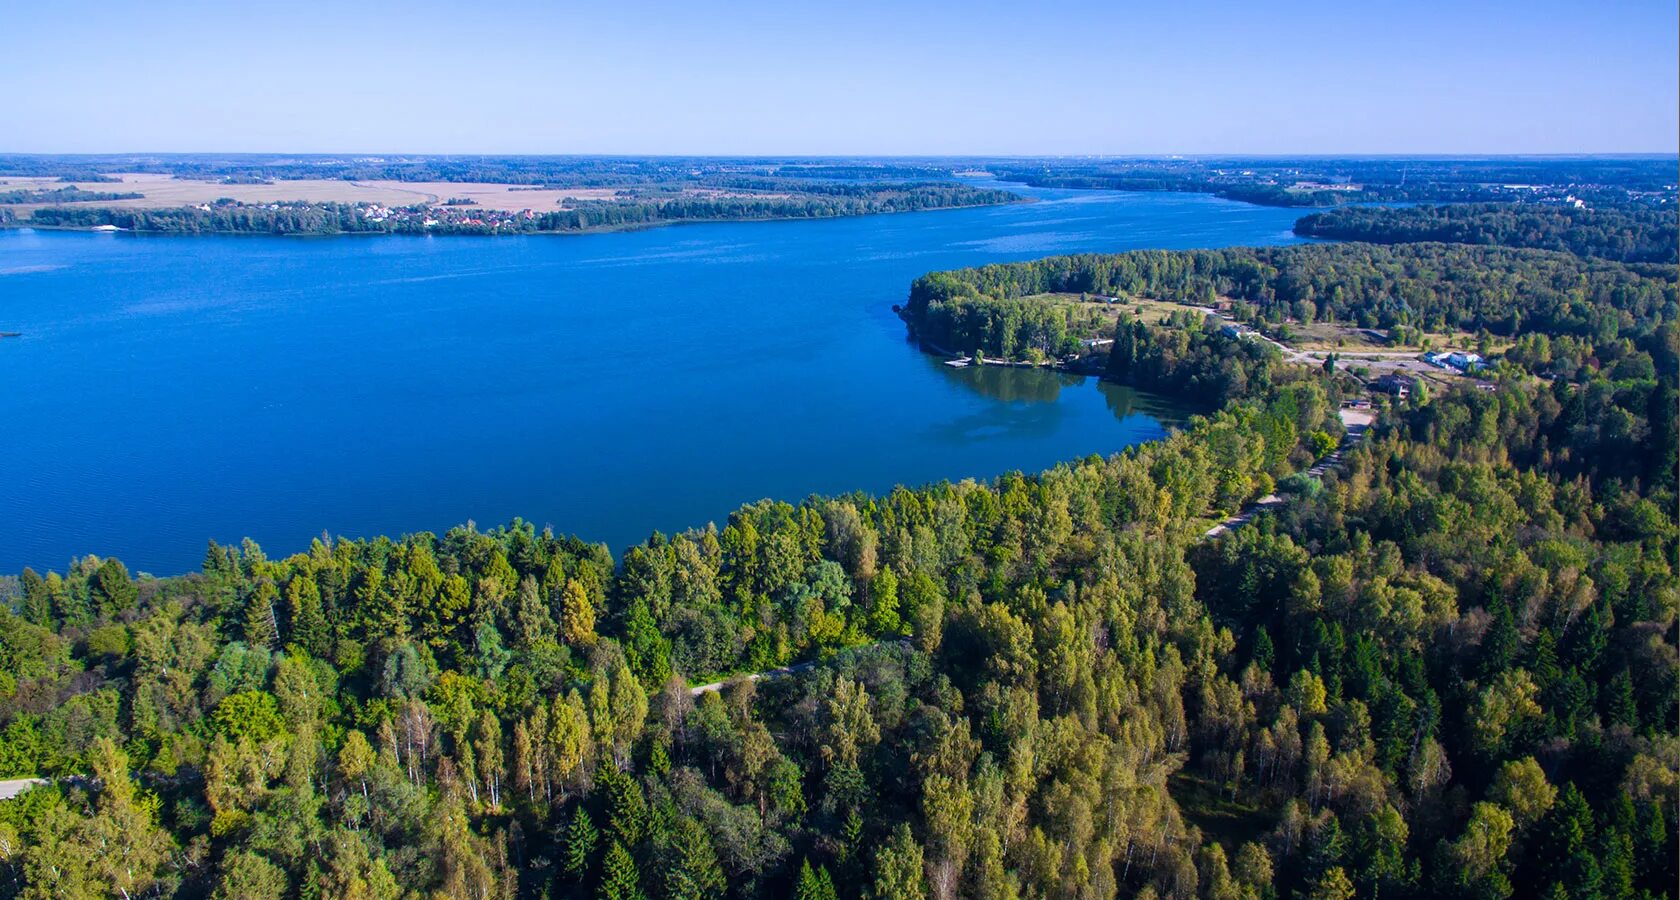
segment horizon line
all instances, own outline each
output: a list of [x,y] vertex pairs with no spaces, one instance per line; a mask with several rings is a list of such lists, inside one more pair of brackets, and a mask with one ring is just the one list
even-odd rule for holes
[[666,152],[644,153],[633,152],[425,151],[397,151],[179,150],[57,151],[0,150],[0,157],[79,157],[274,156],[334,158],[345,157],[500,157],[666,159],[786,159],[809,160],[851,159],[961,159],[986,160],[1081,159],[1129,159],[1152,160],[1191,159],[1569,159],[1613,158],[1632,159],[1680,159],[1680,148],[1673,150],[1643,151],[1521,151],[1485,152],[1457,151],[1399,152],[1202,152],[1186,153],[1158,152],[998,153],[884,153]]

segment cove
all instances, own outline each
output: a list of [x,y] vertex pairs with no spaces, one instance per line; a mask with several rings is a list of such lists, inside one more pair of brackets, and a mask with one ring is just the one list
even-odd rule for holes
[[0,231],[0,330],[23,333],[0,341],[0,572],[64,567],[78,554],[118,555],[133,569],[169,574],[197,568],[207,540],[257,539],[272,556],[295,552],[323,533],[356,537],[502,523],[518,517],[621,550],[651,534],[721,521],[738,505],[765,497],[788,499],[1036,469],[1158,438],[1185,414],[1177,404],[1123,387],[1047,371],[948,368],[911,345],[892,309],[922,272],[1063,253],[1288,243],[1299,211],[1253,206],[1201,195],[1044,190],[1007,186],[1037,202],[997,207],[812,221],[700,224],[585,236],[269,238]]

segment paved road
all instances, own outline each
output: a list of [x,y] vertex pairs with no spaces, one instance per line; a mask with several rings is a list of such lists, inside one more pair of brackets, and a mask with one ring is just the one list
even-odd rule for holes
[[[757,673],[751,673],[741,676],[751,681],[768,680],[784,677],[806,671],[812,668],[818,663],[815,659],[801,663]],[[729,680],[716,682],[691,688],[691,696],[697,697],[705,693],[720,691],[733,677]]]
[[24,778],[22,779],[0,780],[0,800],[8,800],[15,797],[29,787],[48,784],[47,779],[37,778]]
[[[1365,410],[1341,409],[1339,414],[1346,432],[1344,439],[1340,445],[1305,471],[1309,477],[1320,478],[1331,469],[1340,465],[1344,450],[1357,445],[1363,438],[1366,431],[1374,420],[1374,414]],[[1201,539],[1208,540],[1241,527],[1263,512],[1285,504],[1288,499],[1277,494],[1270,494],[1249,504],[1237,513],[1205,532]]]

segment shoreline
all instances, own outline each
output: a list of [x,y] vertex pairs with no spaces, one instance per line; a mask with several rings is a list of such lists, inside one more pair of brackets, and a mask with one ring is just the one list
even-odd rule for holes
[[991,203],[982,203],[816,216],[785,216],[722,218],[681,218],[615,225],[600,225],[581,229],[516,231],[512,230],[466,231],[461,230],[292,232],[213,230],[182,231],[114,229],[97,226],[43,225],[24,220],[0,221],[0,230],[33,230],[74,233],[193,237],[199,236],[273,237],[280,238],[411,237],[511,237],[529,236],[558,237],[639,231],[678,225],[778,222],[820,221],[988,208],[1040,202],[1038,198],[1017,196],[1017,199]]
[[953,351],[923,338],[917,334],[904,308],[894,305],[893,313],[905,324],[908,337],[916,342],[918,349],[926,355],[948,357],[941,362],[954,368],[982,368],[986,367],[1040,369],[1060,372],[1068,374],[1102,378],[1105,369],[1093,369],[1080,364],[1083,360],[1095,358],[1098,354],[1089,354],[1069,359],[1054,359],[1039,363],[982,356],[980,364],[974,364],[972,355]]

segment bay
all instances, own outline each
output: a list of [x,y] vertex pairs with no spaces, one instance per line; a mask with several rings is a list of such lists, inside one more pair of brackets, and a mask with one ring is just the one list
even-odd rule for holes
[[892,309],[919,273],[1062,253],[1289,243],[1297,213],[1196,195],[1042,190],[1009,186],[1036,201],[1010,206],[812,221],[700,224],[585,236],[275,238],[0,231],[0,330],[23,333],[0,344],[0,572],[64,567],[78,554],[118,555],[133,569],[168,574],[196,568],[207,540],[257,539],[272,556],[300,550],[318,535],[373,536],[524,519],[621,549],[651,533],[722,521],[740,503],[1028,471],[1158,438],[1186,412],[1173,402],[1093,379],[1029,370],[953,370],[911,345]]

